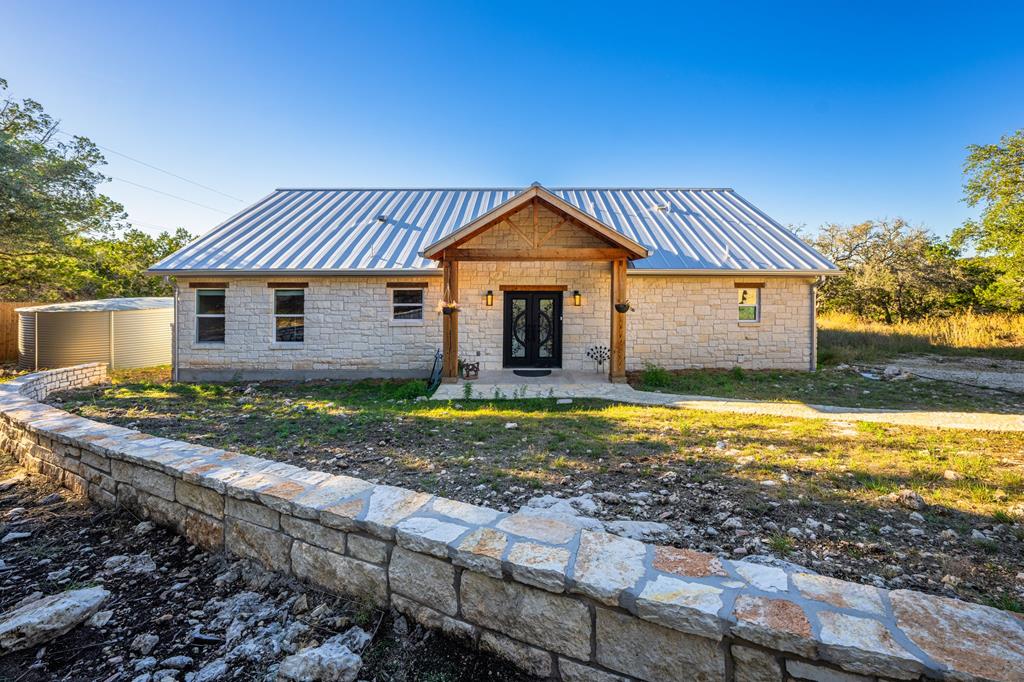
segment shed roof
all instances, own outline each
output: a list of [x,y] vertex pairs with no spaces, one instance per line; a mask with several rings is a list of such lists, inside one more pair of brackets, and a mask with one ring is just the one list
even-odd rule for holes
[[[154,265],[149,271],[156,274],[261,273],[427,272],[438,269],[436,263],[422,256],[423,250],[522,193],[522,188],[489,189],[279,189],[218,226],[204,236]],[[638,271],[823,273],[834,272],[837,267],[785,228],[730,189],[636,188],[548,188],[551,193],[615,231],[649,249],[649,257],[633,261],[630,266]]]
[[172,308],[174,304],[173,298],[167,297],[133,297],[129,298],[115,298],[52,304],[19,308],[15,312],[83,312],[139,310],[165,308]]

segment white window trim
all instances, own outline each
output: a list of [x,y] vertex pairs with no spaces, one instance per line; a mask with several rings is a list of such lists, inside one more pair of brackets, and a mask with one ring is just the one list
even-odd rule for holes
[[[198,320],[201,318],[222,318],[225,322],[225,339],[226,341],[226,318],[227,302],[226,289],[210,288],[198,288],[195,294],[195,332],[193,336],[193,347],[219,347],[224,345],[225,341],[200,341],[199,338],[199,327]],[[219,314],[203,313],[199,313],[199,300],[201,292],[220,292],[224,297],[224,313]]]
[[[761,324],[762,312],[762,287],[739,287],[735,290],[738,292],[746,289],[754,292],[755,300],[753,306],[755,309],[755,318],[752,320],[744,320],[738,319],[739,315],[739,307],[740,305],[737,299],[737,323],[744,326],[755,326]],[[749,306],[752,304],[744,304],[743,305]]]
[[[405,288],[389,288],[389,326],[423,326],[426,315],[426,300],[425,289],[420,287],[409,287]],[[399,291],[413,291],[420,292],[421,296],[421,315],[420,319],[395,319],[395,307],[394,294]],[[398,304],[401,305],[413,305],[411,304]]]
[[[273,322],[271,332],[271,344],[272,348],[280,349],[299,348],[303,347],[305,343],[305,288],[297,288],[291,289],[284,287],[272,288],[271,307]],[[303,341],[279,341],[277,338],[277,318],[300,318],[303,322]],[[303,314],[280,314],[276,313],[277,292],[294,292],[296,291],[301,292],[303,299]]]

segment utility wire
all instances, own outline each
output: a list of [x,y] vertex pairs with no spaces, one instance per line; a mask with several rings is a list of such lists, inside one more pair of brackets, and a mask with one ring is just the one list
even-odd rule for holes
[[216,212],[229,215],[228,212],[173,194],[138,183],[121,178],[111,176],[107,176],[114,180],[141,188],[185,202]]
[[[115,150],[105,146],[94,143],[99,148],[107,152],[117,155],[144,166],[193,185],[215,193],[241,203],[245,203],[244,200],[188,178],[169,171]],[[74,137],[74,135],[63,130],[56,131],[70,137]]]

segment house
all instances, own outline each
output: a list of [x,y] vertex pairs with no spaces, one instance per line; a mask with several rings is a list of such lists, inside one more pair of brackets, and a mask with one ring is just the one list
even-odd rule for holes
[[832,263],[730,189],[548,189],[536,184],[524,189],[280,189],[150,268],[150,273],[176,277],[174,365],[178,380],[392,377],[424,377],[431,369],[437,349],[444,349],[443,378],[454,381],[460,360],[479,363],[482,371],[506,368],[556,368],[593,372],[599,368],[587,351],[604,346],[611,357],[601,368],[615,382],[649,362],[667,368],[771,368],[807,370],[815,367],[815,287],[820,277],[838,272]]

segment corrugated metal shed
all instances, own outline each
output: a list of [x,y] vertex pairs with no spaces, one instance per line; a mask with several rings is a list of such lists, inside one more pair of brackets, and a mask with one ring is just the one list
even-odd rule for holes
[[23,369],[54,368],[89,362],[107,362],[115,369],[153,366],[167,364],[171,361],[174,302],[172,298],[147,297],[111,299],[19,308],[19,367]]
[[[203,237],[153,266],[150,273],[276,272],[417,271],[438,269],[437,263],[420,256],[424,248],[519,194],[523,189],[280,189],[218,226]],[[587,189],[559,188],[548,190],[602,223],[650,249],[650,257],[630,263],[640,271],[724,272],[739,271],[822,273],[835,271],[835,266],[793,234],[730,189]]]

